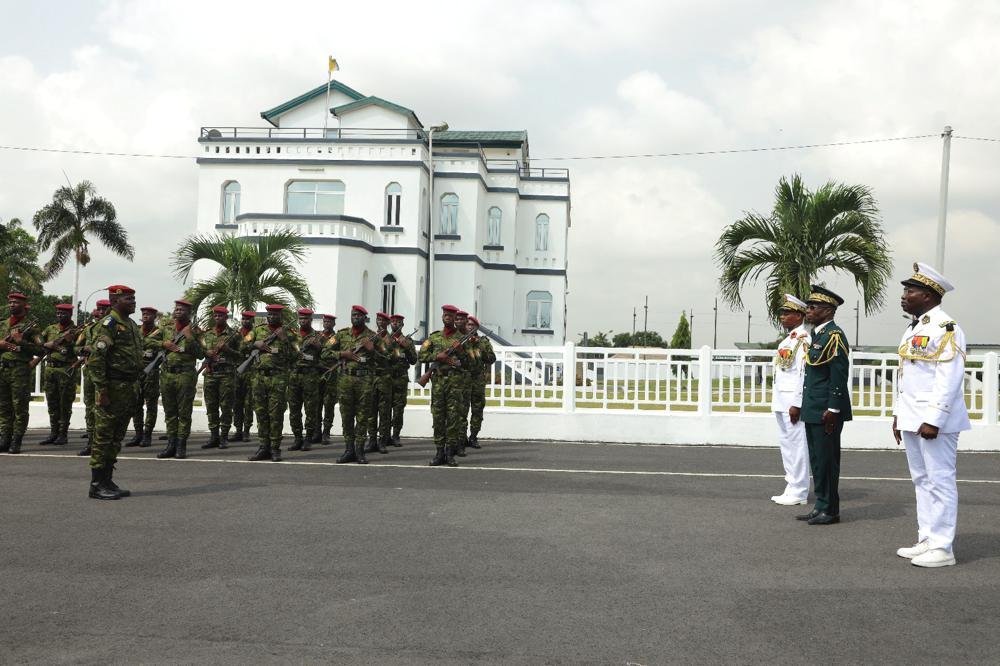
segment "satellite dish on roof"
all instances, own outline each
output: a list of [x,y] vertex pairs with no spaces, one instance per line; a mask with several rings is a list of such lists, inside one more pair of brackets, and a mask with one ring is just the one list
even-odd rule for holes
[[207,138],[213,139],[217,139],[223,137],[220,131],[216,129],[210,129],[207,133]]

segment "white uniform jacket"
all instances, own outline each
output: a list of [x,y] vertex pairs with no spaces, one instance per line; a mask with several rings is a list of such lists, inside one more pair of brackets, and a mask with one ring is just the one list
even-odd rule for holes
[[943,433],[960,432],[971,428],[964,396],[966,342],[964,332],[940,307],[934,307],[904,331],[899,349],[900,363],[896,382],[897,394],[893,403],[898,430],[916,432],[922,423],[935,426]]
[[774,376],[772,396],[772,412],[788,412],[790,407],[801,407],[805,369],[805,359],[810,343],[810,337],[808,329],[803,325],[789,332],[779,345],[775,355],[774,366]]

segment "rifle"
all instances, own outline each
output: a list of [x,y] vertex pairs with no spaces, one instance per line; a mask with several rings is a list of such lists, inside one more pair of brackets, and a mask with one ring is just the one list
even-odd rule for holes
[[[82,365],[83,365],[89,355],[90,351],[81,351],[79,357],[69,366],[65,370],[65,374],[72,376],[75,370],[76,370]],[[81,330],[77,337],[84,335],[99,322],[101,318],[95,318],[81,327]]]
[[[13,338],[13,333],[18,332],[23,333],[38,326],[37,320],[33,317],[27,317],[11,328],[7,336],[5,337],[4,342],[13,344],[15,341]],[[16,345],[15,349],[9,351],[16,352],[20,351],[20,347]]]
[[[356,346],[350,352],[356,355],[364,349],[364,342],[370,339],[374,340],[376,336],[376,332],[369,332],[367,335],[363,336]],[[339,369],[342,369],[346,367],[347,361],[342,359],[337,361],[334,365],[330,367],[321,375],[320,380],[324,379],[331,373]]]
[[[417,379],[417,384],[424,388],[431,379],[434,373],[439,369],[440,365],[439,361],[435,361],[430,364],[429,369]],[[475,332],[471,332],[465,334],[458,342],[458,343],[449,347],[444,353],[450,356],[456,349],[464,346],[473,336]]]
[[[73,337],[77,336],[83,329],[84,325],[69,328],[53,341],[57,347],[69,341]],[[29,368],[34,368],[48,355],[55,350],[43,347],[43,350],[41,354],[31,359],[28,364]]]
[[[156,370],[165,362],[167,351],[166,349],[161,349],[151,362],[143,370],[144,374],[149,375]],[[197,329],[192,328],[194,324],[190,323],[175,335],[172,342],[176,345],[185,337],[184,331],[191,327],[192,329],[192,334]]]
[[[239,329],[235,329],[225,338],[218,342],[216,346],[211,349],[211,356],[217,356],[234,337],[239,334]],[[198,372],[199,375],[207,371],[210,373],[214,368],[214,362],[207,358],[206,358],[201,365]]]
[[[249,368],[259,357],[261,353],[261,349],[255,348],[247,358],[236,368],[237,375],[243,375]],[[263,342],[263,346],[268,346],[277,339],[279,331],[283,329],[279,327],[267,338]]]

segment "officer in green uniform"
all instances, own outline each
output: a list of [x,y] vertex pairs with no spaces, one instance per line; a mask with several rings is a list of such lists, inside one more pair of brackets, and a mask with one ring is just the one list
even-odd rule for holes
[[[461,414],[461,426],[459,439],[454,453],[461,458],[466,456],[467,437],[469,413],[469,406],[471,402],[472,387],[471,382],[471,375],[472,369],[471,364],[464,365],[460,374],[464,381],[462,385],[463,399],[466,405]],[[460,309],[455,315],[455,328],[461,337],[466,334],[469,313]],[[466,344],[466,351],[470,352],[470,345]]]
[[477,335],[480,323],[477,318],[469,316],[467,325],[466,332],[475,334],[468,344],[469,353],[471,358],[470,377],[470,410],[471,414],[469,427],[468,446],[478,449],[482,447],[478,442],[478,434],[482,426],[485,403],[485,390],[491,374],[493,365],[496,361],[496,356],[491,343],[487,337]]
[[280,444],[282,437],[284,413],[287,406],[287,391],[289,372],[299,356],[294,335],[282,325],[284,306],[280,304],[270,304],[266,306],[267,318],[266,324],[257,326],[243,338],[243,350],[248,353],[258,352],[256,367],[248,371],[253,373],[253,402],[257,418],[260,443],[257,451],[247,459],[253,461],[270,460],[276,462],[281,460]]
[[166,357],[161,367],[160,387],[167,431],[167,445],[156,457],[161,459],[172,458],[185,459],[187,440],[190,434],[193,405],[196,390],[197,376],[196,361],[204,356],[197,329],[191,320],[192,303],[178,298],[173,311],[173,326],[163,326],[160,331],[161,346],[166,352]]
[[[158,405],[160,393],[160,372],[158,368],[148,374],[144,372],[139,375],[139,394],[133,418],[135,430],[142,432],[138,443],[134,439],[126,443],[126,447],[132,446],[151,447],[152,434],[158,415]],[[140,337],[141,335],[144,367],[150,363],[162,349],[162,336],[157,324],[158,310],[152,306],[141,307],[141,316]]]
[[129,496],[130,492],[117,486],[113,479],[114,466],[138,397],[139,375],[142,371],[142,343],[138,327],[129,317],[135,310],[135,291],[124,285],[114,285],[108,288],[114,303],[110,313],[95,326],[92,338],[93,346],[88,365],[95,392],[94,434],[91,443],[92,452],[90,462],[92,475],[88,497],[104,500],[114,500]]
[[365,453],[365,442],[370,416],[369,411],[372,406],[373,374],[371,367],[374,360],[385,355],[382,341],[366,324],[368,317],[367,311],[362,305],[353,305],[351,311],[351,327],[340,330],[323,348],[323,361],[328,367],[331,362],[342,362],[338,384],[338,399],[340,403],[343,433],[345,441],[345,452],[337,459],[338,463],[356,462],[360,464],[367,464]]
[[392,427],[390,443],[396,447],[401,447],[400,435],[404,420],[404,413],[407,402],[409,383],[409,371],[411,366],[417,362],[417,352],[412,340],[403,334],[404,316],[400,314],[392,314],[391,319],[391,330],[387,343],[386,351],[390,358],[391,376]]
[[[327,367],[321,376],[321,399],[322,414],[318,422],[322,424],[321,439],[322,444],[327,445],[331,443],[330,437],[337,404],[337,386],[339,375],[336,369],[331,370]],[[330,340],[335,338],[335,328],[336,316],[329,314],[323,314],[323,326],[322,341],[324,350]]]
[[242,359],[239,331],[228,324],[229,310],[224,306],[219,305],[212,308],[213,326],[202,334],[201,344],[205,355],[205,360],[200,371],[204,373],[203,391],[210,434],[210,440],[201,447],[227,449],[233,414],[232,407],[235,389],[235,368]]
[[795,517],[811,525],[827,525],[840,522],[839,482],[842,433],[844,422],[852,419],[851,396],[849,382],[849,349],[846,336],[833,320],[837,307],[845,302],[840,296],[822,286],[812,285],[811,293],[807,300],[806,322],[812,327],[812,341],[805,360],[806,367],[801,410],[795,407],[789,407],[789,416],[794,419],[798,416],[805,424],[816,501],[812,512]]
[[92,320],[82,331],[75,344],[75,348],[84,358],[82,376],[82,391],[85,410],[85,422],[86,432],[84,436],[88,441],[88,445],[77,454],[81,456],[91,456],[91,447],[89,441],[93,437],[95,396],[94,388],[87,366],[92,349],[93,337],[99,324],[108,313],[112,303],[107,299],[99,299],[95,305],[95,309],[91,312]]
[[[233,441],[250,441],[250,429],[253,423],[252,369],[235,376],[233,410],[234,436]],[[252,311],[242,311],[241,316],[241,327],[239,331],[240,341],[253,331],[256,313]],[[248,352],[244,352],[241,347],[241,354],[240,363],[245,359]]]
[[[322,348],[322,332],[312,328],[313,309],[301,308],[297,311],[299,328],[295,336],[298,353],[290,374],[287,394],[289,413],[289,421],[293,435],[293,445],[289,447],[289,451],[310,450],[317,428],[317,419],[320,406],[320,378],[322,374],[320,355]],[[303,427],[303,409],[306,413]]]
[[455,315],[459,310],[455,305],[443,305],[442,310],[443,329],[431,333],[421,346],[419,356],[420,362],[433,364],[431,407],[436,454],[430,463],[431,466],[447,465],[457,466],[454,456],[463,437],[462,424],[468,405],[466,394],[467,381],[465,368],[469,362],[469,356],[461,340],[464,334],[456,328]]
[[27,427],[30,396],[33,377],[29,364],[34,356],[42,353],[40,331],[34,320],[27,317],[27,296],[18,292],[8,293],[9,318],[0,322],[0,387],[0,452],[20,453],[23,437]]
[[76,393],[76,377],[66,371],[77,359],[73,344],[80,331],[71,324],[74,307],[71,303],[56,304],[56,323],[49,326],[42,332],[42,340],[44,363],[43,369],[45,394],[50,423],[50,435],[41,441],[39,445],[65,445],[68,441],[68,429]]
[[[391,399],[392,382],[390,358],[388,354],[383,357],[374,357],[370,369],[373,373],[372,382],[372,405],[370,411],[368,434],[369,438],[365,453],[377,451],[382,454],[387,453],[387,445],[391,431],[392,404]],[[386,348],[388,337],[389,314],[379,311],[376,315],[376,334]]]

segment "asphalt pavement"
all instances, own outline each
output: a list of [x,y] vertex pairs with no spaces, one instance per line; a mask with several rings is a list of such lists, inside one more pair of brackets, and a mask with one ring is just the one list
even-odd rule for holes
[[283,463],[248,463],[254,444],[237,444],[224,451],[200,449],[204,436],[191,438],[188,461],[155,460],[161,441],[151,449],[124,449],[115,479],[134,496],[110,503],[87,499],[87,462],[75,454],[80,438],[67,447],[37,446],[42,433],[30,433],[21,456],[0,455],[0,663],[479,663],[529,664],[800,663],[997,663],[1000,652],[1000,453],[959,453],[960,505],[955,567],[925,571],[894,555],[895,548],[913,543],[916,531],[913,492],[901,451],[844,451],[841,525],[810,527],[792,517],[809,507],[779,507],[767,499],[783,489],[778,450],[754,448],[486,441],[455,469],[426,467],[434,449],[428,440],[408,440],[365,465],[334,465],[340,446],[317,446],[309,453],[287,453]]

